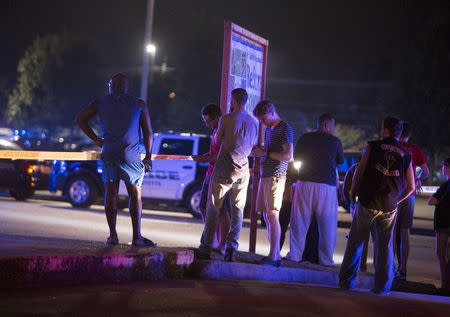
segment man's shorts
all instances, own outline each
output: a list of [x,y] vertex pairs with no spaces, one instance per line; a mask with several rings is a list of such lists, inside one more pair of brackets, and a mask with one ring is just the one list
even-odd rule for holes
[[415,196],[411,195],[398,205],[398,208],[396,224],[398,228],[403,229],[409,229],[412,227],[413,221],[414,210],[415,202]]
[[272,177],[264,177],[260,179],[257,196],[256,207],[256,212],[266,212],[274,210],[276,211],[280,211],[282,205],[283,195],[285,187],[286,178]]
[[134,163],[117,163],[113,162],[103,161],[103,169],[102,176],[103,182],[113,182],[117,181],[122,180],[127,184],[135,186],[141,186],[142,184],[145,172],[144,169],[144,165],[142,162]]

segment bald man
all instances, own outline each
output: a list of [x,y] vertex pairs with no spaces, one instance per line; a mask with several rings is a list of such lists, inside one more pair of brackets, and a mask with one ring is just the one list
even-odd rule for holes
[[[129,195],[129,209],[133,230],[132,245],[140,247],[153,247],[157,244],[141,235],[141,223],[142,209],[141,186],[145,172],[151,170],[152,164],[151,160],[152,132],[149,113],[145,101],[128,95],[128,78],[122,74],[117,74],[108,81],[108,88],[109,94],[102,98],[94,100],[77,115],[76,122],[85,134],[97,145],[102,148],[101,157],[103,164],[103,172],[102,177],[105,184],[105,211],[110,233],[105,243],[109,245],[118,245],[119,241],[116,226],[119,184],[120,180],[124,181]],[[102,127],[103,137],[101,138],[93,131],[89,124],[89,120],[99,114]],[[142,127],[146,156],[142,161],[139,151],[139,131]]]

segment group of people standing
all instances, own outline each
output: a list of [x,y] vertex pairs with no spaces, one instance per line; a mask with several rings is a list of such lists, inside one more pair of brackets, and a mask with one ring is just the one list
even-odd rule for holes
[[[256,207],[256,211],[262,213],[266,224],[270,246],[269,254],[261,260],[261,264],[279,267],[281,262],[280,250],[290,221],[290,249],[285,259],[293,261],[303,261],[311,220],[316,219],[318,230],[318,264],[331,267],[336,243],[338,202],[337,189],[339,183],[337,167],[345,161],[341,141],[333,135],[335,128],[335,119],[329,114],[320,115],[317,131],[305,133],[293,147],[293,131],[290,125],[281,119],[274,104],[267,100],[260,101],[253,110],[253,116],[244,109],[249,95],[243,88],[236,88],[231,93],[230,113],[223,115],[218,105],[210,104],[201,109],[204,123],[213,129],[210,152],[193,157],[197,162],[210,162],[204,182],[200,207],[204,222],[204,228],[196,255],[199,259],[209,259],[213,250],[223,253],[225,261],[232,262],[238,247],[250,176],[248,156],[260,157],[262,161]],[[375,287],[372,291],[378,295],[389,292],[394,274],[394,222],[399,221],[399,277],[406,277],[406,261],[409,248],[408,239],[414,205],[413,191],[428,174],[426,159],[419,148],[399,142],[403,132],[408,131],[401,120],[388,116],[382,123],[380,140],[368,142],[359,165],[352,168],[353,177],[348,177],[346,195],[354,207],[354,216],[339,277],[341,287],[347,289],[354,287],[364,248],[371,233],[374,244]],[[108,83],[109,95],[93,101],[77,115],[77,123],[86,135],[102,148],[101,158],[104,164],[103,177],[105,184],[105,210],[110,231],[106,243],[113,246],[119,243],[116,227],[118,191],[120,179],[125,182],[130,198],[129,205],[133,228],[133,246],[153,247],[157,244],[141,235],[140,222],[142,212],[141,185],[145,172],[151,170],[152,131],[146,102],[127,95],[128,79],[122,74],[116,74]],[[430,200],[430,204],[437,206],[438,257],[440,255],[443,288],[449,288],[449,262],[444,251],[448,245],[450,230],[449,214],[450,186],[447,181]],[[103,129],[103,138],[99,137],[89,125],[89,119],[99,114]],[[258,120],[266,127],[263,147],[258,144]],[[142,129],[146,155],[141,162],[138,129]],[[450,178],[450,159],[444,162],[443,173]],[[414,166],[420,166],[424,173],[415,178]],[[299,163],[298,172],[292,173],[294,161]]]

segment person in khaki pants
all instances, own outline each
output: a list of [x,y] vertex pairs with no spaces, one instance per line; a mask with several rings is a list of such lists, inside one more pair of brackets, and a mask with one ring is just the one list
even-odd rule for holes
[[204,229],[201,238],[200,245],[196,253],[197,259],[209,259],[216,229],[222,207],[228,193],[229,194],[231,207],[230,214],[230,230],[226,239],[226,248],[224,260],[228,262],[234,262],[234,252],[238,249],[240,232],[242,227],[243,213],[246,201],[249,178],[249,164],[248,157],[257,142],[258,134],[258,123],[245,109],[248,95],[245,89],[238,88],[231,91],[231,113],[223,115],[219,122],[216,142],[221,145],[208,190],[207,208]]
[[261,177],[258,189],[256,212],[263,212],[264,219],[266,223],[270,245],[270,251],[268,256],[262,259],[261,264],[272,265],[278,267],[281,265],[280,247],[280,237],[281,231],[279,219],[279,214],[282,204],[288,166],[289,161],[293,159],[293,131],[289,124],[283,121],[279,116],[273,103],[267,100],[263,100],[257,104],[253,111],[254,116],[263,124],[266,125],[264,148],[256,147],[252,150],[255,156],[259,156],[264,158],[261,171]]

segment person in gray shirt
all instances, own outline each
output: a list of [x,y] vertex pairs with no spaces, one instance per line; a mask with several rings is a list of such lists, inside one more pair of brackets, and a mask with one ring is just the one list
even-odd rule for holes
[[208,192],[207,210],[206,215],[205,224],[199,248],[196,256],[201,259],[209,259],[213,240],[217,225],[221,207],[228,192],[230,192],[231,206],[231,223],[230,230],[226,239],[226,244],[225,261],[230,262],[234,261],[233,254],[238,248],[238,241],[242,227],[243,215],[243,211],[246,201],[249,176],[248,156],[251,154],[252,148],[256,145],[258,136],[258,126],[257,122],[245,109],[245,105],[248,99],[248,95],[245,89],[238,88],[231,91],[231,108],[232,112],[222,117],[219,123],[217,135],[217,143],[221,145],[217,160],[215,165]]

